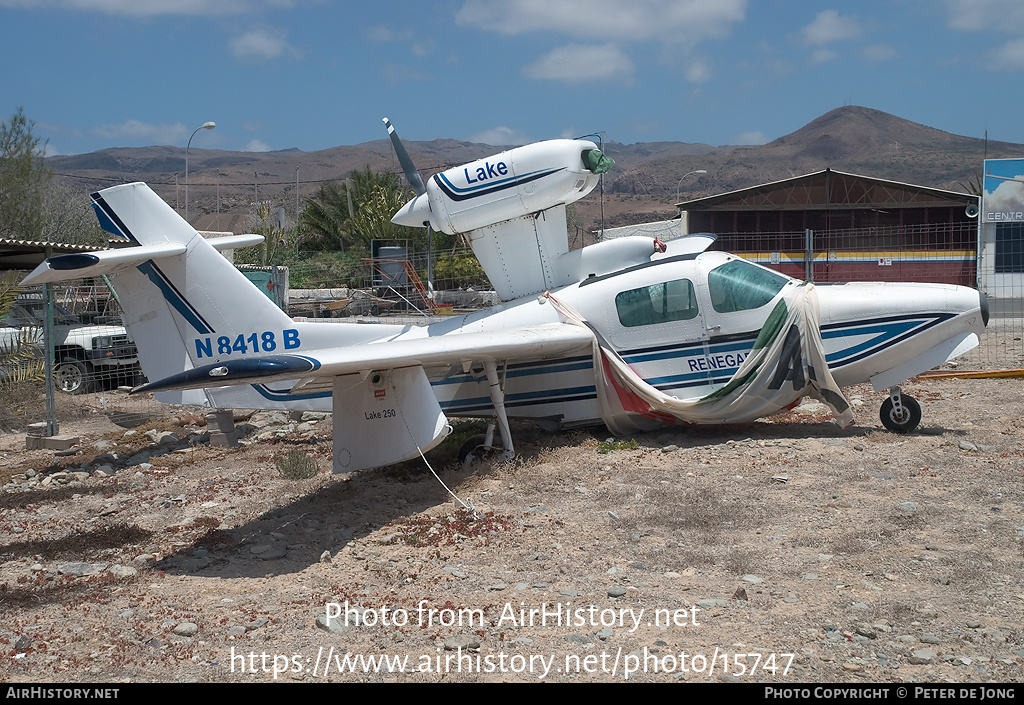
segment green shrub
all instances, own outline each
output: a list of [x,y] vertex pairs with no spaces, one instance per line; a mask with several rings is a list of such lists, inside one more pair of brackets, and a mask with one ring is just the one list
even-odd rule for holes
[[277,458],[275,462],[280,473],[285,479],[296,480],[309,479],[317,475],[319,471],[319,467],[316,460],[302,451],[293,450],[282,456]]

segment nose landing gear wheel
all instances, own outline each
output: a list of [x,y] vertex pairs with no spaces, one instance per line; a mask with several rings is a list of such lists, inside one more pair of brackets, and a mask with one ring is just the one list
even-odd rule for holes
[[882,403],[880,411],[880,419],[884,427],[890,431],[897,433],[910,433],[918,427],[922,417],[920,405],[915,399],[903,393],[900,400],[901,411],[897,411],[892,398],[888,398]]

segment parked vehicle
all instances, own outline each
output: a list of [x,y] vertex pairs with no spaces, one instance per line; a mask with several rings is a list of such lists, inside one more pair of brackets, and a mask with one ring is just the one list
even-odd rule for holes
[[[100,320],[87,324],[55,303],[53,310],[54,321],[53,334],[56,387],[69,394],[78,394],[115,386],[121,383],[134,383],[141,373],[135,344],[129,338],[125,327]],[[23,294],[0,321],[0,343],[9,345],[19,334],[28,337],[42,356],[45,303],[40,295]]]

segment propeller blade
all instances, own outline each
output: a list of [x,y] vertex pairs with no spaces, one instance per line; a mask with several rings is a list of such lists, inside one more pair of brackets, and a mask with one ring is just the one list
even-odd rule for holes
[[404,146],[388,118],[384,116],[383,121],[386,126],[395,151],[406,177],[411,187],[416,195],[423,195],[426,191],[423,181]]

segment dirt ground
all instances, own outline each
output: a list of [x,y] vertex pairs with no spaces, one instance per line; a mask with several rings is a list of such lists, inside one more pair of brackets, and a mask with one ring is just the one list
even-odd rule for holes
[[[883,431],[877,415],[883,396],[861,386],[846,390],[859,417],[855,428],[840,430],[813,401],[782,417],[739,426],[674,428],[611,442],[605,429],[548,436],[525,425],[514,429],[520,458],[462,468],[453,462],[457,444],[477,427],[466,423],[428,458],[452,491],[476,507],[475,520],[419,462],[349,475],[330,475],[330,420],[258,413],[239,427],[251,433],[239,448],[212,447],[196,417],[181,413],[126,431],[100,413],[62,422],[61,433],[80,436],[79,452],[26,451],[24,434],[0,435],[0,560],[0,682],[354,682],[511,681],[1019,682],[1024,674],[1024,380],[918,380],[904,386],[924,407],[922,428],[904,437]],[[278,466],[302,470],[298,458],[312,458],[320,472],[309,479],[286,479]]]

